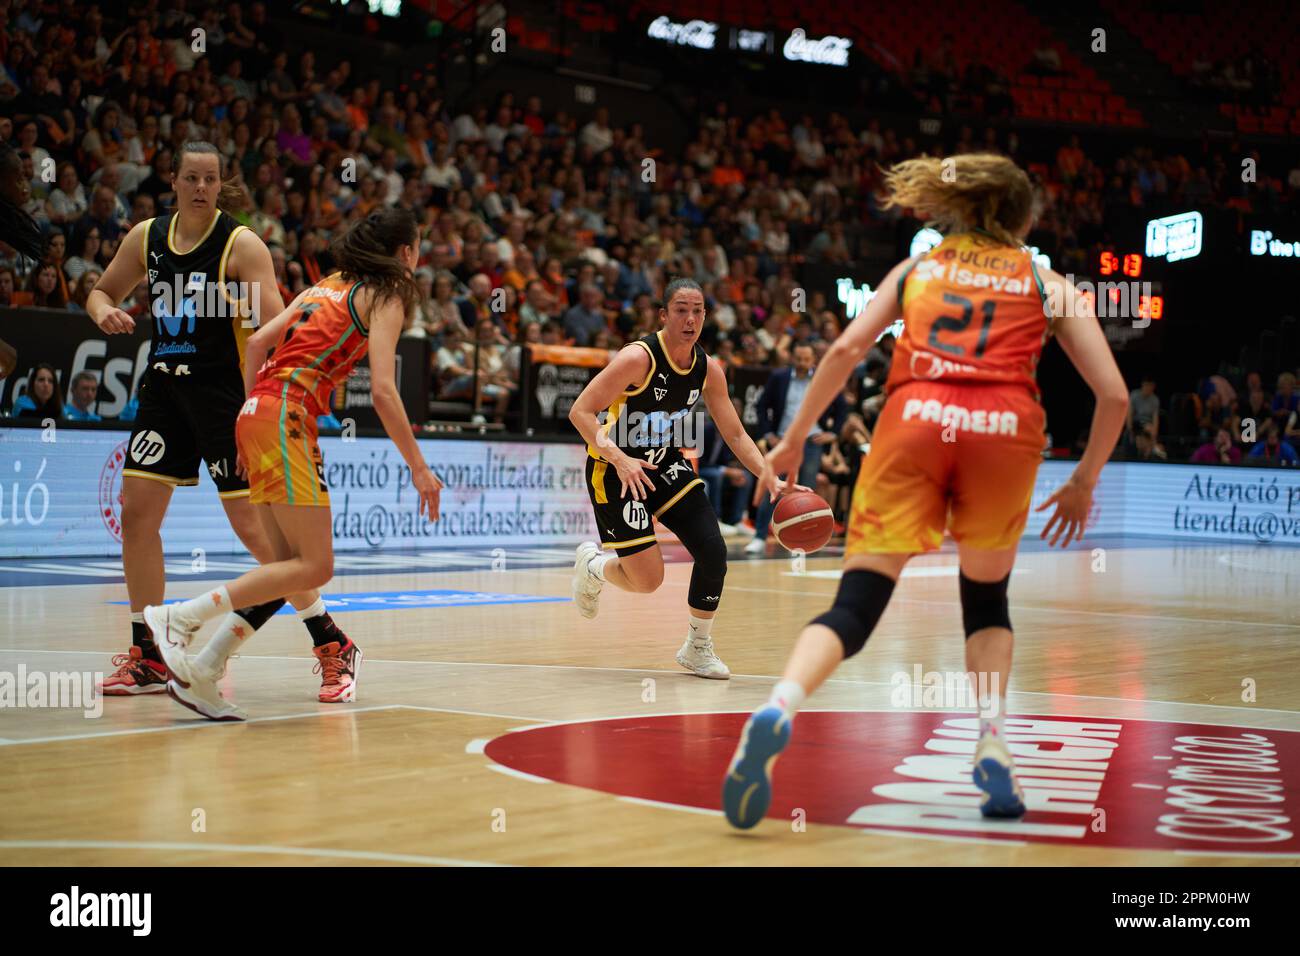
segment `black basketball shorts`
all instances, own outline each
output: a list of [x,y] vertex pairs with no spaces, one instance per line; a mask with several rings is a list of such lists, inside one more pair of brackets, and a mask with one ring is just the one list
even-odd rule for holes
[[173,485],[198,485],[200,461],[205,463],[222,498],[248,495],[249,484],[236,474],[235,423],[245,398],[242,377],[238,370],[199,373],[191,376],[175,376],[150,367],[141,378],[137,416],[130,439],[123,476],[150,479]]
[[692,488],[704,485],[689,462],[679,454],[670,451],[663,461],[658,462],[657,470],[645,470],[655,488],[642,500],[621,496],[621,486],[616,469],[605,461],[588,457],[586,466],[587,488],[594,509],[602,547],[623,554],[632,554],[653,546],[656,542],[654,519],[658,518],[679,502]]

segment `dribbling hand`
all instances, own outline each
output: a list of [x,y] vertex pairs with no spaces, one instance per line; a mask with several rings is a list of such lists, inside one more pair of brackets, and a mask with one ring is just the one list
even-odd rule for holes
[[647,461],[624,455],[620,460],[613,463],[621,484],[621,498],[630,496],[635,500],[644,500],[654,489],[652,477],[645,473],[644,468],[657,470],[657,466]]
[[[756,506],[762,499],[762,494],[767,493],[774,502],[781,494],[792,489],[809,490],[793,483],[803,459],[803,442],[795,445],[782,439],[768,453],[764,460],[763,470],[756,484],[753,502]],[[787,477],[781,479],[781,474]]]
[[1060,544],[1063,549],[1073,540],[1082,540],[1092,500],[1093,487],[1071,477],[1035,510],[1042,511],[1054,504],[1055,510],[1039,536],[1044,539],[1053,534],[1048,546],[1054,546],[1064,532],[1064,537]]
[[438,521],[440,516],[440,493],[443,487],[441,480],[426,466],[423,470],[413,475],[413,485],[419,496],[419,513],[426,516],[431,521]]
[[102,318],[97,323],[102,332],[109,335],[134,332],[135,326],[135,321],[129,314],[118,308],[112,308],[103,314]]

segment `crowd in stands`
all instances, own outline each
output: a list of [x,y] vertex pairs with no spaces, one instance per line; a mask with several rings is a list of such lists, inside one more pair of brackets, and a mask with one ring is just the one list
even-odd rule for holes
[[1261,374],[1252,371],[1240,376],[1211,375],[1200,380],[1196,390],[1172,397],[1168,408],[1157,393],[1154,377],[1144,376],[1139,387],[1130,393],[1128,422],[1114,457],[1139,461],[1173,461],[1165,446],[1175,441],[1189,449],[1191,462],[1205,464],[1226,464],[1300,465],[1300,392],[1296,390],[1297,373],[1285,370],[1277,378],[1274,392],[1266,392]]
[[1266,463],[1300,465],[1300,392],[1296,392],[1297,374],[1287,371],[1279,374],[1273,394],[1266,393],[1260,373],[1250,372],[1236,386],[1222,375],[1210,376],[1200,384],[1200,390],[1186,396],[1187,411],[1202,442],[1192,455],[1191,461],[1212,464]]
[[[656,299],[670,276],[692,276],[704,288],[711,318],[702,343],[725,366],[788,366],[805,346],[815,364],[845,323],[841,304],[811,290],[802,311],[792,309],[805,263],[848,265],[862,258],[870,239],[891,234],[900,213],[879,208],[881,168],[922,151],[914,138],[873,120],[856,127],[844,115],[786,115],[774,109],[740,117],[720,101],[697,116],[684,150],[666,150],[631,116],[613,116],[602,106],[584,118],[533,95],[505,95],[452,110],[434,74],[413,72],[401,88],[383,85],[363,58],[323,63],[270,18],[265,4],[135,0],[121,16],[96,3],[0,0],[0,139],[16,149],[30,194],[25,206],[47,235],[46,253],[37,264],[0,251],[0,306],[31,305],[78,311],[130,225],[168,210],[172,156],[186,140],[208,140],[219,148],[245,200],[232,214],[268,242],[285,302],[332,269],[328,244],[350,222],[383,204],[403,203],[418,211],[426,231],[417,277],[425,296],[407,320],[406,335],[429,339],[437,398],[462,401],[474,395],[500,421],[518,405],[520,343],[564,344],[613,350],[658,327]],[[1298,203],[1300,171],[1244,186],[1232,148],[1186,154],[1141,148],[1106,164],[1085,154],[1077,134],[1052,154],[1025,155],[1015,134],[964,127],[945,151],[999,151],[1020,161],[1040,184],[1044,206],[1032,241],[1056,248],[1058,269],[1081,272],[1108,216],[1120,209],[1161,210],[1187,204],[1264,208]],[[879,400],[893,340],[885,340],[859,371],[820,472],[833,485],[853,472]],[[1233,431],[1225,395],[1204,396],[1205,414]],[[18,415],[50,405],[34,375]],[[136,317],[146,314],[147,294],[142,282],[122,308]],[[206,30],[206,50],[195,54],[190,39],[196,26]],[[1281,439],[1296,425],[1269,415]],[[1139,426],[1130,444],[1146,441]]]

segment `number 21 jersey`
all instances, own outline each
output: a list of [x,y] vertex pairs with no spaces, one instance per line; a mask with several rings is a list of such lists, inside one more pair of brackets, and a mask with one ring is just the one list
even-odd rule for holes
[[964,233],[949,236],[922,258],[900,280],[899,297],[903,315],[903,332],[898,338],[886,387],[890,394],[900,386],[913,381],[937,381],[956,384],[1023,385],[1038,400],[1036,368],[1050,329],[1045,309],[1046,295],[1028,248],[1007,246],[986,233]]

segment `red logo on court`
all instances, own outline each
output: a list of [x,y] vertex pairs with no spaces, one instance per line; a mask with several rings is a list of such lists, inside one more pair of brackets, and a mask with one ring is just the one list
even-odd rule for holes
[[101,471],[99,482],[99,505],[101,516],[107,529],[118,542],[122,542],[121,517],[121,486],[128,441],[122,441],[110,453]]
[[[855,827],[878,833],[1151,850],[1290,855],[1300,854],[1296,817],[1300,796],[1300,732],[1145,720],[1052,716],[1006,717],[1006,740],[1014,756],[1028,811],[1020,821],[984,820],[978,811],[980,793],[970,781],[970,763],[978,733],[976,717],[934,712],[805,712],[796,717],[793,740],[776,766],[770,817],[790,822],[793,810],[804,809],[808,822]],[[533,775],[609,793],[698,808],[719,809],[721,781],[747,714],[728,713],[658,716],[544,726],[498,736],[484,751],[491,760]]]

